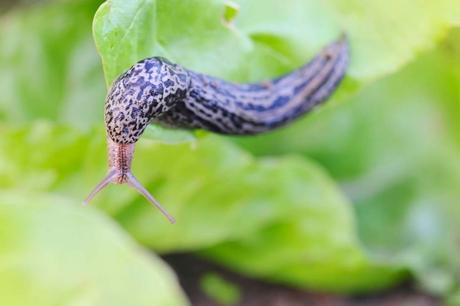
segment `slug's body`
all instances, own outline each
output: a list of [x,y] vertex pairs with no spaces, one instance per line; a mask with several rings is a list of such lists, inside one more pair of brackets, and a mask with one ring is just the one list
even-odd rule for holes
[[131,174],[130,167],[135,144],[149,123],[156,123],[176,128],[193,129],[205,129],[220,134],[243,135],[257,134],[274,129],[290,122],[311,110],[329,97],[344,77],[348,61],[348,47],[346,39],[342,39],[326,47],[309,63],[290,73],[270,81],[256,84],[236,84],[189,70],[158,57],[148,58],[138,62],[115,81],[106,100],[105,111],[105,120],[109,146],[109,174],[88,197],[87,202],[101,189],[111,182],[130,184],[142,192],[151,201],[155,201]]

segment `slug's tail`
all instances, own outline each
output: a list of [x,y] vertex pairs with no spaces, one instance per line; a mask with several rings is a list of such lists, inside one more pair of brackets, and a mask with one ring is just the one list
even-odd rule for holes
[[261,99],[255,99],[257,106],[255,111],[249,107],[249,110],[244,108],[248,105],[242,105],[245,112],[255,125],[255,132],[261,132],[273,129],[291,122],[301,116],[309,112],[313,109],[327,100],[334,92],[344,77],[348,65],[349,55],[348,41],[346,36],[342,35],[340,39],[326,47],[308,63],[296,70],[290,73],[273,80],[270,87],[264,91],[269,93]]

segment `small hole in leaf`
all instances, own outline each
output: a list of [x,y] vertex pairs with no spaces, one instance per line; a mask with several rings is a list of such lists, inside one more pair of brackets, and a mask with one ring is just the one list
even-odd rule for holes
[[227,0],[224,4],[224,8],[223,19],[224,23],[228,25],[231,24],[236,17],[240,9],[240,8],[239,4],[229,0]]
[[228,306],[232,306],[238,304],[241,295],[239,287],[223,278],[219,274],[211,272],[203,276],[200,282],[200,286],[203,292],[209,297],[221,305]]

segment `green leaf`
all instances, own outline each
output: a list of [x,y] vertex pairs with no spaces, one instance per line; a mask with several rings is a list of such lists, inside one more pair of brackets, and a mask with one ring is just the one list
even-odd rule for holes
[[459,148],[460,127],[458,123],[460,94],[460,75],[458,71],[460,54],[460,37],[458,29],[440,49],[425,55],[399,73],[370,86],[347,104],[323,112],[290,128],[266,136],[237,141],[250,151],[263,155],[297,152],[313,158],[325,166],[355,204],[360,238],[373,255],[384,260],[389,259],[411,268],[415,273],[423,287],[436,294],[448,294],[457,288],[460,271],[458,264],[460,250],[458,246],[460,213],[458,205],[460,177]]
[[238,287],[234,284],[224,279],[217,274],[213,273],[209,273],[204,275],[200,281],[200,286],[203,291],[211,298],[223,305],[235,305],[239,302],[240,298],[240,291]]
[[[438,287],[444,287],[452,279],[451,274],[431,273],[424,255],[412,260],[389,257],[385,236],[396,238],[402,226],[387,227],[394,216],[402,225],[409,214],[396,205],[386,215],[378,210],[384,205],[359,205],[359,229],[374,256],[368,258],[356,236],[355,222],[348,202],[320,167],[299,157],[256,159],[218,137],[205,137],[196,141],[172,147],[144,140],[138,144],[134,171],[147,186],[177,217],[180,225],[172,227],[138,195],[128,188],[113,186],[100,195],[96,203],[122,223],[139,241],[160,251],[203,250],[203,254],[230,265],[245,273],[306,287],[339,291],[353,291],[377,289],[398,281],[401,277],[400,262],[408,263]],[[251,81],[269,78],[297,67],[344,30],[349,34],[353,56],[348,81],[342,87],[342,96],[357,89],[364,83],[397,70],[442,36],[451,22],[456,22],[458,5],[455,0],[402,2],[394,0],[385,2],[333,1],[238,1],[240,10],[230,25],[224,22],[226,1],[118,0],[102,4],[94,20],[94,35],[104,68],[107,84],[136,61],[147,56],[162,55],[189,68],[236,81]],[[65,1],[57,6],[34,10],[9,16],[1,21],[0,50],[0,108],[3,118],[14,121],[45,118],[82,127],[92,122],[102,122],[103,86],[98,64],[85,28],[92,3]],[[343,185],[356,203],[367,203],[366,192],[377,192],[381,203],[396,199],[394,203],[403,203],[414,191],[425,190],[428,183],[400,183],[408,172],[420,173],[426,168],[415,166],[419,150],[428,145],[413,146],[407,139],[418,138],[415,127],[409,136],[399,138],[406,118],[413,118],[413,107],[397,112],[372,105],[367,109],[336,109],[345,114],[336,126],[327,130],[319,114],[308,120],[317,129],[309,130],[301,123],[291,129],[272,143],[262,140],[260,144],[274,152],[299,151],[309,153],[323,163],[333,175],[345,184],[348,179],[361,178],[357,185]],[[105,172],[105,143],[102,128],[83,134],[76,130],[46,123],[40,123],[17,129],[2,127],[0,142],[0,187],[58,193],[79,200]],[[399,171],[396,161],[390,177],[396,179],[386,194],[366,184],[374,180],[359,176],[368,170],[380,153],[399,162],[410,161],[410,166]],[[395,143],[382,147],[379,138],[385,131],[376,132],[380,118],[377,111],[404,115],[384,128],[397,128]],[[445,212],[438,214],[426,209],[414,214],[413,231],[421,234],[428,216],[431,224],[443,224]],[[436,172],[438,163],[427,167],[430,177],[455,177],[455,167],[443,164],[441,174]],[[452,152],[436,155],[436,160],[452,160]],[[375,246],[369,245],[363,227],[375,238]],[[364,99],[366,104],[380,97],[380,92]],[[435,113],[432,107],[423,107],[422,115]],[[429,199],[438,198],[444,189],[440,188]],[[397,148],[402,145],[408,153],[399,155]],[[378,114],[368,123],[368,112]],[[380,260],[379,243],[383,245],[383,256]],[[402,81],[418,78],[416,73]],[[355,121],[355,111],[363,118]],[[354,135],[351,143],[346,132]],[[439,237],[430,230],[429,237]],[[344,275],[354,275],[352,282]],[[396,245],[406,241],[394,239]],[[408,255],[421,254],[412,250]],[[400,97],[390,97],[397,103]],[[360,197],[354,195],[355,186]]]
[[[396,76],[371,89],[357,100],[354,109],[367,109],[364,105],[367,101],[375,101],[373,105],[378,113],[368,112],[366,121],[356,117],[358,124],[366,122],[367,135],[367,139],[379,138],[380,142],[374,141],[360,172],[348,177],[343,174],[346,190],[355,199],[359,221],[360,234],[366,245],[375,253],[402,257],[401,261],[414,270],[424,287],[437,294],[448,294],[459,287],[460,268],[458,264],[460,250],[458,246],[460,213],[458,206],[460,176],[458,115],[460,96],[459,90],[460,80],[457,69],[450,57],[458,61],[460,48],[456,53],[450,48],[428,54]],[[371,121],[380,119],[380,128]],[[365,186],[374,186],[364,193]]]
[[[142,1],[115,1],[105,2],[98,10],[94,20],[93,27],[95,42],[103,63],[107,84],[110,85],[117,76],[137,61],[143,58],[153,56],[164,56],[174,61],[187,64],[189,68],[199,68],[221,72],[220,75],[241,74],[240,69],[244,60],[241,49],[245,43],[245,39],[223,24],[222,19],[224,11],[224,1],[204,1],[194,0],[186,2],[178,1],[162,1],[144,0]],[[222,57],[226,57],[226,61],[221,61]],[[229,52],[232,47],[235,52]]]
[[[431,3],[415,0],[402,2],[394,0],[383,2],[340,1],[328,2],[321,1],[289,0],[282,3],[274,0],[241,0],[235,2],[240,4],[239,13],[231,27],[221,20],[230,13],[228,1],[194,0],[189,2],[165,0],[142,0],[132,1],[110,0],[101,6],[94,20],[94,37],[104,65],[107,83],[111,83],[121,72],[142,58],[157,55],[165,56],[190,68],[231,79],[242,81],[270,77],[293,68],[304,62],[320,47],[343,31],[349,34],[353,58],[349,75],[361,81],[369,80],[396,70],[414,57],[418,50],[431,46],[452,22],[452,12],[458,10],[458,3],[454,0],[444,0]],[[232,18],[235,12],[231,10]]]
[[39,5],[27,9],[15,10],[0,18],[0,78],[0,120],[16,123],[25,122],[36,119],[46,119],[63,123],[69,123],[80,128],[86,128],[94,122],[102,122],[102,117],[105,92],[103,82],[103,76],[91,36],[91,20],[99,2],[95,0],[84,0],[80,1],[65,1]]
[[179,306],[188,304],[185,299],[172,272],[160,259],[143,251],[110,220],[91,209],[77,206],[75,202],[60,196],[47,196],[40,193],[28,193],[23,190],[2,191],[0,198],[0,304],[13,306],[86,305],[102,306],[131,305],[158,305]]
[[[329,289],[336,291],[354,291],[387,286],[401,279],[399,267],[380,263],[367,257],[356,238],[354,220],[349,204],[326,174],[314,164],[298,157],[288,157],[272,159],[256,159],[220,138],[207,136],[190,143],[168,145],[144,139],[137,143],[133,172],[176,218],[178,224],[170,225],[159,212],[150,206],[145,199],[126,186],[112,186],[99,195],[93,204],[109,213],[125,227],[137,240],[159,252],[195,251],[210,248],[205,255],[239,269],[245,274],[265,277],[311,288]],[[0,146],[0,188],[9,188],[20,185],[26,190],[59,192],[80,200],[106,172],[105,140],[100,131],[84,134],[57,126],[42,123],[19,129],[3,129]],[[340,276],[344,271],[358,276],[354,282]],[[322,275],[321,282],[310,281],[317,273]],[[271,248],[273,257],[266,253]],[[226,247],[227,242],[236,247]]]
[[[332,207],[327,201],[310,205],[304,213],[299,213],[297,218],[287,218],[273,223],[252,234],[245,238],[221,243],[206,250],[201,254],[243,273],[291,285],[295,287],[302,287],[325,292],[353,293],[374,292],[390,286],[406,278],[408,274],[403,265],[390,259],[382,260],[370,259],[362,250],[360,244],[354,235],[347,233],[352,226],[348,210]],[[316,206],[326,206],[320,208]]]

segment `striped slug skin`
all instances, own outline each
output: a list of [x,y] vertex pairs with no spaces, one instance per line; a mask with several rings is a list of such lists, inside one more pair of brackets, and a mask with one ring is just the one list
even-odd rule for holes
[[281,126],[290,122],[314,108],[330,96],[343,78],[348,63],[348,49],[346,39],[343,38],[325,48],[309,63],[290,73],[267,82],[250,84],[236,84],[203,74],[188,70],[159,57],[148,58],[138,62],[116,80],[107,98],[105,113],[107,133],[113,141],[124,144],[136,142],[149,123],[156,123],[176,128],[191,129],[205,129],[219,134],[248,135],[262,133]]
[[105,120],[109,151],[109,174],[87,198],[86,203],[101,189],[110,183],[127,183],[139,191],[166,214],[162,208],[134,177],[130,171],[134,145],[149,124],[153,123],[175,128],[190,129],[205,129],[219,134],[242,135],[251,135],[265,132],[287,124],[306,113],[326,100],[334,91],[344,77],[348,62],[348,44],[346,38],[342,38],[326,47],[308,63],[294,71],[269,81],[259,83],[239,84],[230,82],[189,70],[160,57],[147,58],[136,63],[115,81],[108,95],[105,106]]

